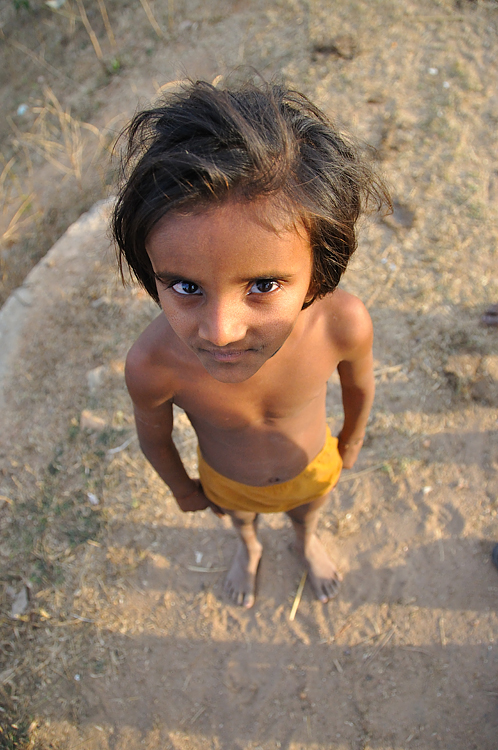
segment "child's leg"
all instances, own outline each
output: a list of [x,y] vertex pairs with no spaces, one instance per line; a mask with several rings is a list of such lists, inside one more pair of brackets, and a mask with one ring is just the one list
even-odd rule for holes
[[257,514],[253,512],[239,511],[225,511],[231,516],[233,525],[239,535],[239,544],[233,561],[225,582],[225,591],[234,602],[247,608],[252,607],[254,603],[256,575],[262,552],[262,546],[257,537]]
[[325,496],[287,512],[292,522],[296,535],[296,547],[298,552],[303,559],[308,569],[309,580],[319,600],[324,603],[335,596],[338,592],[339,583],[342,579],[329,557],[324,547],[316,535],[316,530],[320,508],[329,500],[329,493]]

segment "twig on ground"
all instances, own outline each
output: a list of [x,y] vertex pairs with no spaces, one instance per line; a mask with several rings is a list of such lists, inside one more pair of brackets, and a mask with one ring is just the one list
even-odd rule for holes
[[114,448],[108,450],[107,453],[108,456],[117,454],[118,453],[126,449],[133,441],[137,439],[137,435],[135,434],[134,434],[124,442],[120,445]]
[[95,53],[100,62],[104,63],[104,59],[101,47],[96,35],[88,19],[82,0],[76,0],[81,19],[89,36],[91,41],[94,48]]
[[202,706],[204,707],[200,707],[198,710],[190,720],[190,722],[188,723],[192,724],[206,711],[206,707]]
[[445,634],[444,625],[444,618],[440,616],[439,623],[439,628],[441,644],[443,648],[446,646],[447,642]]
[[115,50],[117,46],[116,42],[112,28],[110,24],[109,18],[104,0],[98,0],[99,9],[103,19],[107,35],[112,49]]
[[376,370],[374,370],[374,376],[385,374],[398,372],[402,369],[403,365],[404,364],[398,364],[400,365],[382,367]]
[[156,33],[160,38],[164,38],[164,34],[157,22],[153,14],[149,4],[147,0],[140,0],[140,1],[149,21],[149,22]]
[[51,73],[57,75],[57,76],[74,83],[73,79],[70,78],[39,56],[37,55],[22,44],[13,39],[9,40],[11,45],[31,58],[35,62],[44,68]]
[[431,656],[429,652],[423,649],[417,647],[405,645],[401,645],[401,648],[405,650],[423,654],[427,656]]
[[300,581],[295,597],[291,611],[289,616],[289,620],[292,621],[294,620],[300,603],[306,580],[307,576],[307,570],[305,570]]
[[383,462],[351,474],[341,475],[338,483],[349,481],[356,478],[356,477],[364,475],[376,471],[384,466],[386,463],[385,461]]
[[339,636],[343,634],[352,624],[352,620],[348,620],[343,626],[330,640],[330,642],[333,642],[337,640]]
[[373,653],[365,660],[365,665],[372,661],[387,644],[393,636],[396,630],[396,626],[394,626],[387,634],[385,637],[377,647]]

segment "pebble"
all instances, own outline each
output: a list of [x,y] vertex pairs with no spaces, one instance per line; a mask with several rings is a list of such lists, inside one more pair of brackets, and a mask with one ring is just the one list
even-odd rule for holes
[[23,614],[26,610],[28,606],[28,591],[26,587],[23,587],[20,591],[15,597],[11,608],[10,615],[12,618],[16,618]]
[[89,410],[82,410],[80,417],[80,428],[89,430],[93,432],[101,432],[108,426],[106,421]]
[[86,376],[87,378],[87,382],[90,392],[94,392],[102,385],[106,372],[106,368],[103,364],[87,372]]

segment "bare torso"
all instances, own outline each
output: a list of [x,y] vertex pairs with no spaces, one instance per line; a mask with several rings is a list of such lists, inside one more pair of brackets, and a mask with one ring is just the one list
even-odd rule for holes
[[359,301],[338,289],[334,294],[315,303],[301,314],[296,326],[280,351],[249,379],[240,383],[226,383],[218,381],[208,374],[197,358],[173,333],[164,315],[160,315],[146,330],[136,345],[150,351],[153,359],[154,378],[160,390],[162,377],[164,381],[164,394],[169,400],[185,410],[196,432],[202,454],[211,467],[229,478],[246,484],[262,486],[287,480],[299,474],[323,448],[326,432],[325,402],[327,381],[344,355],[348,342],[347,328],[351,313],[350,307]]

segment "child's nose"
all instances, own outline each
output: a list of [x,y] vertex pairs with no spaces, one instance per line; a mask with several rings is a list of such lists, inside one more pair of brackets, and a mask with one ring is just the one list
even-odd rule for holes
[[222,347],[240,341],[244,339],[247,331],[247,326],[244,320],[244,313],[241,305],[233,301],[228,300],[209,304],[203,308],[203,314],[198,331],[200,337],[218,347]]

